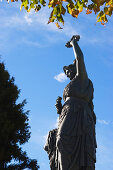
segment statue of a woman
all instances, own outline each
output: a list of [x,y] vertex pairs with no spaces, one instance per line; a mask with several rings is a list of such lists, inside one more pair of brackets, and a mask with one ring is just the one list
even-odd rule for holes
[[83,53],[82,52],[77,42],[78,41],[80,37],[78,36],[73,36],[71,40],[65,45],[68,47],[73,47],[75,58],[74,63],[70,65],[63,68],[65,73],[70,79],[71,80],[69,84],[65,87],[63,95],[64,102],[65,102],[61,110],[61,104],[59,108],[58,102],[56,106],[58,113],[60,109],[62,113],[59,113],[59,122],[57,131],[56,142],[56,159],[55,157],[56,165],[56,169],[59,170],[95,170],[96,154],[96,146],[95,131],[96,117],[93,110],[93,91],[94,91],[92,82],[91,81],[88,77],[85,66]]

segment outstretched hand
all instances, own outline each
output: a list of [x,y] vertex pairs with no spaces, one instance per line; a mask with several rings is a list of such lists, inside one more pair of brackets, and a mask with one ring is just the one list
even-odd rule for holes
[[71,48],[76,40],[76,42],[79,41],[80,37],[79,35],[75,35],[73,36],[72,36],[71,40],[67,42],[65,46],[68,48]]

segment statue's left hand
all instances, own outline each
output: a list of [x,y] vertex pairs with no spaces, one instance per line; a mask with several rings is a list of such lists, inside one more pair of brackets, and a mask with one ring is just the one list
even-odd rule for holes
[[65,46],[68,48],[71,48],[75,42],[79,41],[80,37],[79,35],[75,35],[73,36],[72,36],[71,40],[67,42]]
[[70,43],[73,47],[73,45],[74,43],[78,41],[79,41],[80,37],[79,35],[75,35],[71,38]]
[[73,39],[77,41],[79,41],[80,37],[80,35],[74,35],[71,40]]

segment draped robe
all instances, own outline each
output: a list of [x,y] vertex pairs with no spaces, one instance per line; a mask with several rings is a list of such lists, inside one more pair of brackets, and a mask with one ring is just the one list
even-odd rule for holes
[[[93,85],[91,81],[87,78],[83,80],[78,76],[79,77],[74,77],[69,84],[65,87],[63,95],[64,103],[61,114],[59,120],[57,137],[56,146],[56,165],[58,170],[81,170],[82,168],[85,170],[89,168],[89,170],[94,170],[96,159],[96,148],[95,129],[96,117],[91,106],[91,102],[93,98]],[[83,168],[86,167],[85,169]]]

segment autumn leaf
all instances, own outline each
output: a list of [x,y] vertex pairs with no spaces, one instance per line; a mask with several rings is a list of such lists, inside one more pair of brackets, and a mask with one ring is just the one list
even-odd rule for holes
[[36,5],[35,10],[35,12],[37,12],[41,9],[41,5]]
[[86,13],[87,15],[92,13],[92,11],[88,9],[87,11],[86,9]]
[[64,29],[62,28],[61,28],[59,24],[58,23],[58,22],[55,23],[56,25],[59,29]]
[[[20,11],[24,6],[24,9],[28,12],[30,12],[31,9],[34,9],[36,13],[37,12],[40,11],[44,6],[48,6],[49,9],[50,7],[50,11],[51,11],[48,23],[55,22],[56,25],[60,30],[61,28],[59,24],[61,23],[64,24],[64,15],[67,13],[74,17],[74,18],[78,18],[79,14],[85,10],[86,10],[86,15],[90,14],[93,12],[95,13],[97,22],[99,22],[103,25],[105,25],[108,21],[107,17],[110,16],[112,16],[113,12],[113,0],[48,0],[50,1],[42,0],[21,0],[21,6]],[[11,0],[11,2],[14,2],[19,0]],[[10,2],[10,0],[7,1]]]
[[105,26],[105,23],[103,22],[100,23],[104,26]]
[[107,14],[109,14],[108,9],[106,6],[104,9],[104,13]]
[[100,7],[96,7],[96,5],[93,9],[96,15],[100,10]]
[[77,18],[79,13],[79,11],[75,9],[73,9],[71,14],[72,16]]
[[56,17],[53,15],[53,11],[54,11],[53,9],[50,15],[49,20],[47,24],[48,24],[55,21]]
[[61,8],[62,12],[60,12],[64,15],[66,13],[66,9],[62,6],[62,10]]

